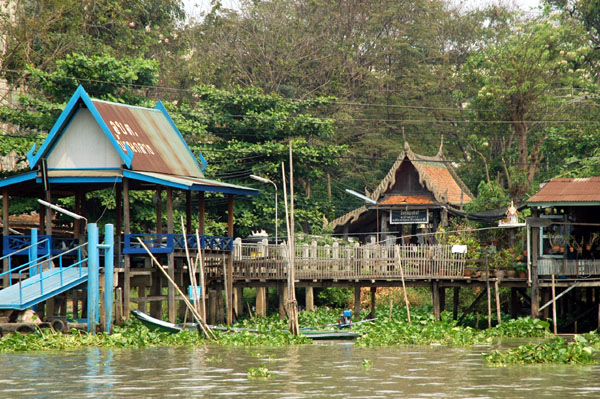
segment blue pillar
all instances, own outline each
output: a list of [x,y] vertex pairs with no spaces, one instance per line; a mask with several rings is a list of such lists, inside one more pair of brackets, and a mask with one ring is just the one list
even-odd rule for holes
[[95,334],[98,321],[99,311],[99,259],[98,236],[98,226],[94,223],[87,224],[88,238],[88,281],[87,306],[88,332]]
[[105,322],[104,331],[107,333],[111,333],[112,324],[113,302],[114,255],[114,228],[112,224],[107,224],[105,227],[105,247],[104,258],[105,294],[104,300],[105,316]]
[[[35,228],[31,228],[31,246],[29,250],[29,264],[30,266],[37,263],[38,255],[38,230]],[[41,265],[30,268],[30,276],[38,275],[38,269]]]

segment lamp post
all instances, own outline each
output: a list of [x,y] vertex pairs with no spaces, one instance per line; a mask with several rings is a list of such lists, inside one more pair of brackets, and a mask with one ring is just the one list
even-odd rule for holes
[[271,184],[274,186],[275,192],[275,245],[277,245],[278,241],[278,203],[277,199],[278,191],[277,186],[272,180],[262,177],[255,175],[250,175],[249,177],[254,180],[258,181],[265,184]]

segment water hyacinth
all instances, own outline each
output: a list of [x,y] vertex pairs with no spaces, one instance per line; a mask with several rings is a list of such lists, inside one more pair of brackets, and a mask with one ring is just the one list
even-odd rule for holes
[[519,364],[587,364],[597,364],[600,359],[600,337],[597,332],[592,332],[587,334],[574,336],[574,342],[569,342],[562,338],[556,337],[539,344],[532,344],[522,345],[517,348],[503,352],[495,350],[488,354],[483,355],[487,363],[492,366],[503,366]]

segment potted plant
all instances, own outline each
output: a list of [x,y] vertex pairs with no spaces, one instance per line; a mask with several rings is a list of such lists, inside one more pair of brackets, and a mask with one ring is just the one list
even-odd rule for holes
[[526,278],[527,272],[526,264],[521,262],[519,262],[515,265],[515,269],[518,278]]
[[569,240],[569,248],[570,252],[574,252],[576,250],[578,254],[581,254],[584,246],[584,237],[582,236],[580,241],[578,241],[576,237],[572,235]]

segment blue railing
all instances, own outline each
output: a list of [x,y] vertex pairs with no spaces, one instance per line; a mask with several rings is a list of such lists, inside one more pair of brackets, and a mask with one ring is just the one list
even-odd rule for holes
[[[63,253],[68,250],[75,248],[79,244],[78,239],[74,238],[66,238],[54,237],[47,235],[40,235],[38,245],[38,255],[48,255],[48,247],[50,248],[50,254],[55,255]],[[28,249],[31,245],[31,236],[27,235],[10,235],[8,236],[3,236],[3,255],[28,255]],[[50,243],[49,247],[48,242]]]
[[[19,279],[21,276],[21,270],[30,270],[35,263],[41,260],[49,257],[48,252],[48,239],[44,239],[36,244],[31,244],[31,236],[28,236],[30,245],[26,246],[20,246],[16,251],[3,255],[0,259],[0,265],[6,258],[8,261],[8,269],[0,274],[0,280],[7,275],[8,277],[8,285],[12,285],[13,281],[13,273],[19,272]],[[12,265],[12,257],[16,255],[29,255],[30,258],[28,262],[17,266],[13,268]],[[34,247],[37,247],[37,253],[33,254]],[[17,237],[23,237],[22,235]]]
[[[38,259],[28,262],[23,266],[26,266],[19,271],[19,288],[20,304],[23,304],[23,290],[28,287],[39,284],[40,288],[39,296],[43,296],[45,294],[44,289],[44,281],[58,275],[61,288],[64,284],[63,274],[66,271],[77,267],[79,272],[79,277],[83,277],[82,265],[87,262],[88,258],[82,258],[82,253],[81,249],[88,245],[86,243],[76,247],[66,250],[60,254],[44,260]],[[39,279],[28,283],[21,282],[27,277],[22,275],[25,272],[30,272],[30,274],[39,274]],[[63,264],[63,256],[65,255],[76,256],[77,260],[66,267]],[[58,260],[58,267],[53,267],[43,271],[43,265],[52,262]],[[38,271],[36,273],[32,270]]]
[[186,241],[189,249],[205,249],[223,251],[233,251],[233,237],[227,237],[200,235],[200,247],[198,244],[196,235],[170,234],[126,234],[124,237],[124,245],[123,254],[145,254],[146,252],[137,239],[139,237],[153,254],[164,254],[171,253],[175,250],[184,250]]

